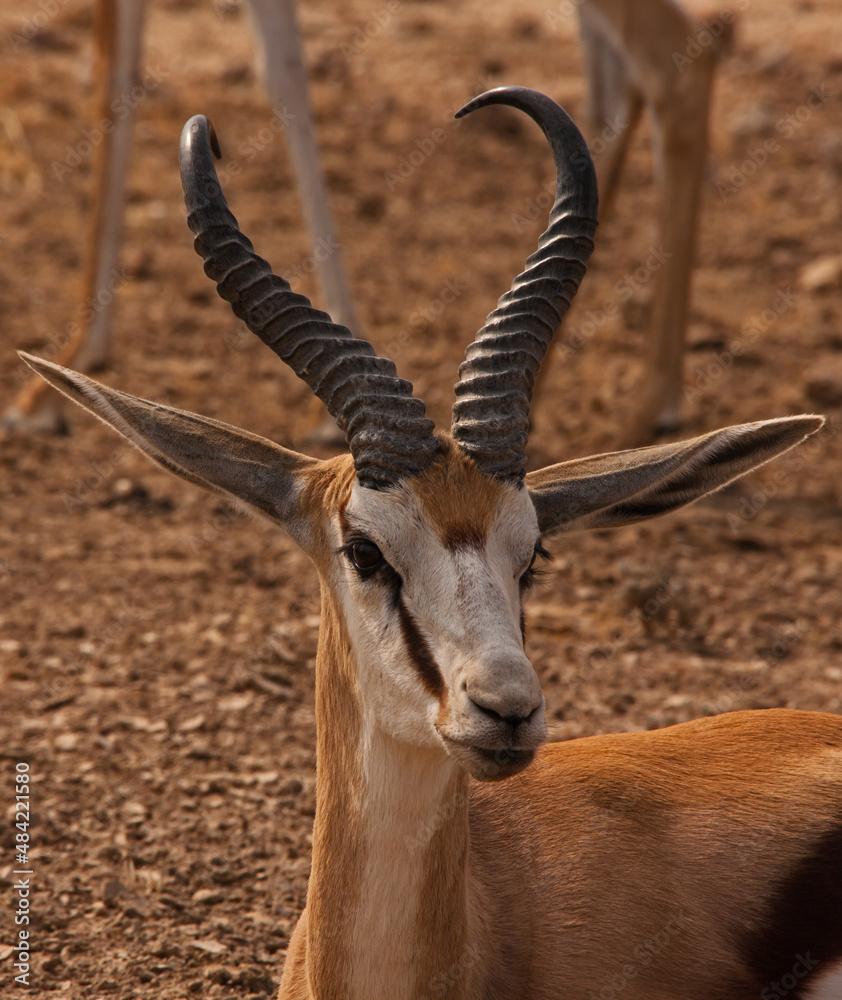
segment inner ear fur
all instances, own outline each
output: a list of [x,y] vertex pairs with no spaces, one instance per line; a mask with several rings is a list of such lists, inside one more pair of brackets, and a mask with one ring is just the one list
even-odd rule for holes
[[169,471],[205,489],[243,501],[285,528],[298,540],[304,525],[298,500],[305,484],[305,474],[319,465],[318,461],[282,447],[262,437],[217,420],[136,397],[103,385],[88,377],[57,365],[19,352],[22,359],[42,377],[65,395],[115,429],[148,457]]
[[666,514],[721,488],[753,469],[795,446],[822,426],[825,418],[812,415],[801,415],[732,426],[686,441],[605,454],[557,464],[526,475],[526,484],[535,507],[542,536],[568,530],[615,527]]

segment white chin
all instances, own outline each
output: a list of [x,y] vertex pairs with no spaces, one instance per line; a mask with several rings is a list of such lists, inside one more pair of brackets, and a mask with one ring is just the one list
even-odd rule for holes
[[490,749],[469,747],[446,740],[446,747],[450,756],[463,766],[474,779],[482,781],[492,781],[503,780],[521,772],[533,762],[536,749],[514,749],[510,748]]

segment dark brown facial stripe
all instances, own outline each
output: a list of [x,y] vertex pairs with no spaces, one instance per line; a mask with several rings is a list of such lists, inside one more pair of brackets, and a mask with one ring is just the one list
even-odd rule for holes
[[406,608],[402,596],[398,601],[398,611],[401,630],[408,653],[412,662],[419,674],[426,689],[437,698],[441,698],[444,692],[444,683],[442,675],[428,646],[414,618]]
[[814,844],[810,853],[802,859],[775,891],[767,915],[768,925],[748,942],[748,959],[756,978],[757,995],[764,998],[786,996],[788,1000],[805,1000],[816,983],[842,956],[842,817],[838,817],[833,828]]

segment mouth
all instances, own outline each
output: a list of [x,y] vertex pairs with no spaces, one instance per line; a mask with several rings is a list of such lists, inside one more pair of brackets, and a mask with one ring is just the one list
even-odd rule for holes
[[480,781],[498,781],[514,776],[529,766],[535,758],[536,749],[519,749],[505,746],[497,748],[480,747],[465,745],[447,737],[443,737],[448,754],[460,763],[471,776]]
[[512,776],[520,772],[530,765],[534,759],[536,751],[534,749],[522,750],[506,747],[498,750],[490,750],[475,747],[469,749],[483,764],[483,775],[473,774],[482,780],[501,780]]

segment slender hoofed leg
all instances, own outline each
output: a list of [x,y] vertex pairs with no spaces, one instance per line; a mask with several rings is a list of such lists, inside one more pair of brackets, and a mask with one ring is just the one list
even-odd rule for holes
[[626,443],[641,444],[678,427],[681,419],[683,357],[699,203],[706,158],[709,103],[716,53],[712,47],[695,46],[693,58],[681,58],[698,31],[695,23],[678,7],[667,0],[588,0],[579,7],[584,64],[588,87],[586,119],[600,187],[600,215],[602,220],[612,205],[631,135],[643,107],[649,108],[653,123],[659,203],[657,244],[659,267],[653,272],[646,373]]
[[[120,248],[125,187],[132,123],[131,102],[121,103],[121,114],[114,114],[114,105],[137,83],[145,0],[99,0],[97,7],[97,79],[99,119],[107,119],[112,125],[96,152],[93,206],[86,243],[86,261],[81,301],[97,303],[90,320],[63,347],[53,360],[63,365],[71,364],[83,371],[101,369],[108,360],[114,309],[113,282]],[[338,322],[360,333],[322,175],[308,96],[307,78],[293,0],[252,0],[261,64],[270,100],[283,115],[298,183],[312,236],[328,309]],[[29,380],[3,416],[7,427],[56,430],[63,426],[61,403],[45,392],[42,380]],[[337,433],[331,421],[331,434]]]
[[[63,365],[71,363],[84,372],[104,367],[109,357],[115,297],[114,284],[122,233],[124,195],[132,126],[132,102],[123,100],[137,83],[145,0],[101,0],[96,6],[96,68],[98,121],[108,121],[111,127],[103,130],[103,142],[95,149],[93,207],[89,217],[81,302],[91,304],[90,317],[65,344],[53,360]],[[4,416],[4,425],[26,429],[60,429],[63,425],[62,411],[51,394],[45,394],[43,380],[33,378],[20,391]]]
[[283,116],[299,189],[314,243],[320,278],[324,289],[327,307],[333,319],[356,333],[360,331],[344,266],[339,241],[330,210],[315,134],[315,130],[308,94],[307,70],[303,60],[303,46],[297,21],[294,0],[251,0],[262,73],[270,100]]

